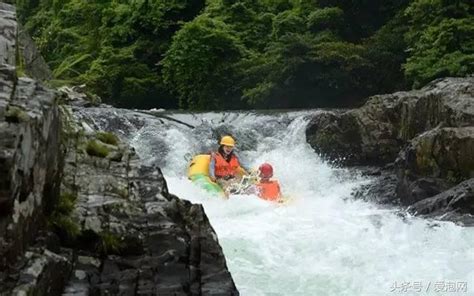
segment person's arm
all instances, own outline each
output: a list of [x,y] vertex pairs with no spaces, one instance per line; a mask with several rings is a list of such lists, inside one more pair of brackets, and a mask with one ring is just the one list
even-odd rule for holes
[[216,180],[215,175],[215,160],[213,152],[211,155],[209,166],[209,176],[212,181],[214,181]]

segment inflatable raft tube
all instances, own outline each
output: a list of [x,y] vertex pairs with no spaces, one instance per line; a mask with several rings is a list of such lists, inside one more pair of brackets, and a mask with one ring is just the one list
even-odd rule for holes
[[207,191],[213,194],[221,196],[225,196],[223,189],[216,183],[212,181],[209,177],[209,173],[210,155],[208,154],[200,154],[195,156],[194,156],[189,165],[187,175],[190,180],[197,185]]

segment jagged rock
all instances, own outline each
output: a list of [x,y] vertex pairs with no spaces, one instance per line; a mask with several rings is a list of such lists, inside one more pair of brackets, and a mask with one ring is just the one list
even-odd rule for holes
[[398,178],[397,193],[403,205],[409,205],[424,199],[438,194],[456,184],[462,181],[474,176],[474,126],[470,127],[452,128],[442,128],[434,129],[424,133],[412,140],[410,144],[401,152],[397,162]]
[[316,114],[306,131],[308,142],[320,154],[330,159],[339,161],[344,164],[355,165],[383,164],[394,161],[400,149],[411,139],[418,134],[436,127],[441,124],[445,127],[462,127],[474,125],[474,77],[466,78],[447,78],[434,81],[420,90],[373,96],[360,108],[343,112],[324,112]]
[[[95,136],[82,133],[83,127],[81,117],[63,107],[64,118],[68,121],[64,126],[69,126],[66,158],[62,188],[64,192],[73,192],[77,197],[73,215],[81,233],[75,243],[88,258],[96,258],[101,263],[78,264],[64,295],[70,295],[91,293],[118,295],[238,295],[232,278],[227,269],[224,256],[218,242],[217,237],[200,205],[194,205],[169,194],[163,175],[158,167],[144,165],[131,148],[121,142],[117,144],[122,154],[121,160],[104,158],[86,153],[82,147]],[[97,252],[102,255],[97,257]]]
[[381,204],[387,204],[398,205],[400,201],[397,197],[396,193],[397,179],[396,175],[393,170],[385,170],[370,168],[363,168],[362,171],[364,175],[370,175],[375,179],[370,184],[364,185],[354,191],[352,195],[356,198],[378,203]]
[[54,202],[55,195],[59,190],[60,159],[59,142],[59,132],[60,128],[58,110],[55,104],[56,96],[54,92],[43,87],[33,80],[26,78],[22,78],[17,81],[13,79],[14,75],[5,68],[1,71],[0,88],[7,91],[15,89],[14,93],[4,94],[0,100],[1,111],[0,124],[0,167],[0,202],[2,206],[0,237],[5,238],[5,243],[0,252],[0,269],[5,268],[11,263],[15,261],[17,256],[23,253],[26,248],[35,237],[43,219],[43,213],[48,211]]
[[3,3],[0,3],[0,60],[0,64],[12,65],[12,66],[16,65],[16,46],[17,26],[15,10],[14,6]]
[[[27,78],[18,79],[16,74],[17,28],[14,7],[0,2],[0,180],[0,295],[60,295],[71,266],[70,259],[54,253],[43,246],[59,251],[52,240],[40,235],[40,231],[44,226],[45,216],[56,202],[56,198],[59,192],[60,168],[59,132],[60,126],[55,92],[43,87],[35,81]],[[33,242],[41,246],[32,248]]]
[[417,215],[421,215],[427,217],[438,217],[442,219],[459,221],[469,225],[474,225],[474,177],[455,186],[448,190],[429,198],[420,201],[409,207],[409,211]]
[[80,85],[78,86],[63,86],[58,89],[63,95],[63,99],[65,103],[72,106],[85,107],[100,106],[101,100],[97,95],[87,94],[86,91],[85,85]]
[[54,253],[46,249],[33,249],[25,253],[25,258],[27,261],[19,276],[19,279],[11,295],[17,296],[28,295],[61,295],[65,284],[69,277],[71,270],[71,261],[72,253],[70,252],[60,255]]
[[334,161],[346,163],[353,163],[354,158],[359,158],[362,152],[360,142],[361,144],[361,136],[357,124],[356,118],[352,115],[353,114],[329,111],[321,113],[313,118],[306,131],[308,142],[310,143],[317,153],[326,158]]
[[20,25],[18,36],[19,49],[22,60],[23,69],[26,75],[39,81],[50,81],[53,77],[52,73],[49,67],[26,30]]

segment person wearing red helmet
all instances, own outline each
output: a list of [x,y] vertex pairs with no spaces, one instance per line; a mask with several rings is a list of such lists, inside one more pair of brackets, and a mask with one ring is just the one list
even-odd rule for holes
[[257,189],[259,197],[265,200],[276,201],[281,200],[281,192],[279,182],[271,179],[273,176],[273,167],[267,163],[263,163],[259,168],[259,178],[260,178],[259,182],[255,185]]

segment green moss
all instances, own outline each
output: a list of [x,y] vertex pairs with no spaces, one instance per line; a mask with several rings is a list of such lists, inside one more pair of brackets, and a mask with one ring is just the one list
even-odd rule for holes
[[111,191],[119,196],[124,199],[128,199],[129,194],[128,190],[129,189],[125,187],[123,188],[112,188]]
[[60,235],[66,236],[66,238],[71,239],[75,239],[80,233],[80,228],[79,226],[71,217],[63,215],[55,215],[53,214],[48,221],[50,225],[54,227],[58,231]]
[[[27,76],[26,73],[25,61],[23,55],[21,51],[21,47],[17,46],[15,52],[16,66],[15,68],[17,77],[23,77]],[[20,44],[20,42],[17,37],[16,44]]]
[[97,246],[97,251],[98,251],[104,254],[117,253],[122,249],[124,245],[122,241],[117,235],[112,233],[108,231],[104,231],[100,233],[99,234],[99,240]]
[[61,194],[57,203],[54,207],[52,214],[48,218],[48,224],[52,227],[62,236],[69,239],[73,239],[77,237],[80,233],[80,228],[78,224],[72,219],[71,214],[74,209],[74,206],[77,198],[74,194],[67,192]]
[[28,122],[30,118],[26,111],[20,107],[16,106],[9,106],[6,111],[5,118],[7,122],[13,123]]
[[64,214],[69,214],[73,211],[75,203],[77,198],[74,194],[67,192],[63,193],[62,193],[59,199],[56,209],[59,213]]
[[96,140],[89,140],[86,147],[86,151],[88,155],[95,156],[105,158],[109,153],[110,152],[108,147]]
[[117,146],[119,142],[119,138],[114,134],[110,132],[98,132],[96,135],[97,139],[104,143],[112,145]]

